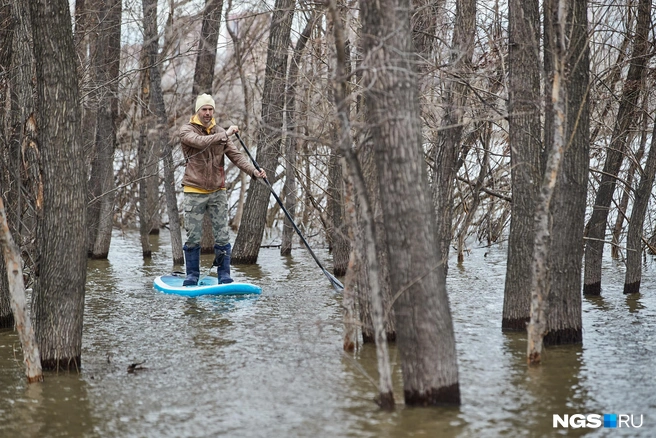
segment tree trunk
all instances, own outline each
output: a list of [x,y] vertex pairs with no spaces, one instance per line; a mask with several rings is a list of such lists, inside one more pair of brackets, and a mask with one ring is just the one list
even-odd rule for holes
[[[153,208],[156,204],[157,199],[151,199],[152,193],[149,189],[151,176],[147,175],[153,168],[157,169],[157,155],[153,154],[152,145],[147,136],[147,109],[150,101],[149,86],[149,80],[148,68],[143,68],[141,75],[141,91],[140,100],[141,104],[139,106],[141,115],[140,119],[138,144],[137,148],[139,187],[139,218],[140,238],[142,250],[142,257],[145,259],[151,259],[152,253],[149,236],[152,228],[152,218]],[[146,52],[142,50],[142,59],[148,58]]]
[[[379,283],[383,300],[386,339],[393,342],[396,338],[396,326],[393,305],[394,299],[391,288],[390,279],[390,270],[385,227],[380,196],[380,188],[374,158],[374,146],[371,140],[371,133],[367,131],[361,136],[363,140],[359,149],[358,158],[362,171],[369,200],[374,229],[376,249],[376,256],[378,260],[378,271]],[[375,343],[375,336],[371,313],[371,288],[370,283],[367,279],[369,275],[367,265],[359,266],[361,273],[358,277],[358,292],[357,297],[360,319],[362,323],[362,333],[363,343]],[[365,250],[362,232],[355,231],[356,237],[355,244],[359,246],[360,253],[364,254]],[[364,227],[361,208],[358,208],[357,220],[359,230]],[[356,196],[356,203],[362,202],[359,196]]]
[[627,268],[624,286],[624,294],[640,293],[641,271],[642,240],[644,219],[647,210],[656,172],[656,122],[654,126],[651,139],[651,144],[644,170],[641,176],[640,184],[636,192],[630,220],[627,238]]
[[151,112],[157,116],[157,124],[153,129],[157,136],[155,150],[161,151],[164,163],[164,183],[171,238],[173,264],[184,264],[184,259],[182,248],[182,243],[180,219],[175,188],[174,167],[171,142],[168,133],[166,110],[161,85],[161,76],[158,64],[158,39],[156,18],[157,14],[157,0],[152,0],[142,0],[144,19],[144,45],[148,54],[148,63],[149,67],[151,96],[150,105]]
[[466,106],[469,87],[467,77],[471,69],[471,62],[473,54],[476,19],[476,0],[459,0],[456,4],[456,19],[451,49],[450,64],[448,69],[449,81],[446,87],[444,100],[445,112],[437,143],[433,149],[433,201],[435,206],[439,248],[446,272],[448,268],[448,257],[452,236],[453,219],[452,215],[453,207],[453,194],[456,174],[455,167],[461,145],[463,126],[462,122]]
[[444,11],[445,0],[412,0],[412,3],[414,12],[411,17],[411,23],[413,34],[413,46],[419,57],[419,70],[423,71],[431,64],[430,57],[435,45],[437,26]]
[[535,203],[534,224],[534,245],[531,263],[532,270],[530,292],[531,290],[530,320],[528,327],[527,360],[529,364],[536,365],[541,363],[543,340],[548,328],[548,304],[550,297],[548,272],[551,255],[550,246],[552,240],[551,209],[556,182],[559,178],[567,139],[568,120],[566,116],[568,97],[566,84],[569,78],[565,76],[567,69],[567,46],[565,40],[568,33],[566,0],[547,0],[544,7],[545,21],[545,45],[550,51],[550,64],[554,69],[549,73],[552,77],[551,98],[552,122],[553,133],[548,144],[546,165],[538,196]]
[[40,218],[37,229],[38,277],[33,294],[33,319],[44,371],[62,368],[78,370],[81,362],[82,330],[86,273],[86,177],[84,151],[81,142],[81,117],[69,2],[62,0],[33,0],[30,4],[36,65],[38,146],[42,155],[43,204],[39,212]]
[[379,392],[377,398],[379,405],[385,409],[393,409],[394,403],[392,379],[384,327],[384,314],[383,299],[379,283],[378,264],[376,256],[376,245],[374,228],[368,196],[363,173],[352,145],[350,119],[350,103],[348,99],[348,63],[347,45],[344,35],[341,10],[341,4],[338,12],[337,0],[331,0],[329,5],[336,48],[335,85],[333,92],[339,124],[337,142],[340,152],[344,155],[347,162],[351,180],[360,198],[359,204],[364,234],[364,258],[367,266],[368,280],[371,290],[370,296],[375,337],[379,377]]
[[[12,14],[12,4],[4,1],[0,6],[0,140],[0,176],[0,186],[4,189],[0,196],[1,203],[3,195],[10,199],[17,197],[9,192],[19,193],[16,187],[12,187],[12,180],[16,184],[20,179],[11,176],[17,174],[19,168],[17,160],[17,150],[11,147],[11,141],[9,137],[9,133],[4,131],[6,126],[11,126],[10,117],[6,110],[7,102],[10,98],[10,90],[8,74],[11,67],[13,41],[16,27],[16,22]],[[10,304],[8,278],[0,273],[0,329],[13,328],[14,322]],[[0,256],[0,272],[5,272],[5,260]]]
[[381,199],[387,237],[392,289],[396,295],[394,306],[397,323],[397,340],[403,374],[404,397],[407,405],[460,404],[460,397],[454,331],[446,291],[444,269],[436,241],[434,212],[430,200],[427,172],[424,164],[417,92],[417,79],[413,71],[413,62],[409,0],[381,0],[361,3],[363,46],[363,86],[375,151],[375,157],[381,189]]
[[[617,207],[618,213],[616,217],[615,224],[612,230],[611,251],[611,257],[617,261],[620,257],[620,246],[621,238],[624,227],[624,222],[628,211],[628,207],[632,192],[633,183],[637,169],[643,157],[646,143],[646,129],[643,125],[643,130],[643,134],[638,151],[632,156],[629,165],[626,178],[626,184],[622,184],[622,196]],[[645,106],[648,99],[643,99],[643,113],[647,113]],[[643,124],[644,125],[649,118],[643,116]],[[629,140],[628,144],[632,144],[632,140]]]
[[[257,160],[260,166],[271,175],[275,175],[280,150],[285,98],[285,82],[287,67],[288,50],[290,43],[290,34],[295,2],[291,0],[276,0],[269,35],[265,78],[262,96],[262,123],[258,133],[258,143]],[[252,264],[256,263],[263,236],[267,209],[270,192],[267,186],[263,184],[250,184],[242,222],[233,248],[232,259],[232,264]]]
[[622,163],[630,127],[636,114],[636,104],[641,91],[641,86],[649,51],[649,37],[651,6],[652,0],[640,0],[638,6],[636,30],[632,50],[631,62],[623,88],[622,94],[610,145],[607,149],[607,153],[600,184],[595,199],[592,215],[586,227],[587,233],[587,239],[585,247],[585,264],[583,293],[587,295],[601,295],[601,268],[608,215],[616,185],[616,179]]
[[[291,217],[295,219],[297,199],[296,186],[296,174],[295,170],[297,158],[298,137],[297,133],[296,88],[299,78],[299,69],[301,58],[315,24],[319,15],[315,8],[312,13],[299,37],[295,47],[288,75],[286,95],[286,115],[287,133],[285,149],[286,172],[283,190],[283,197],[285,201],[285,206]],[[286,216],[284,220],[280,252],[282,256],[291,255],[293,238],[295,231]]]
[[[242,38],[236,30],[232,25],[227,25],[226,27],[233,43],[234,56],[238,71],[241,84],[244,102],[244,123],[241,135],[246,144],[250,144],[249,138],[250,134],[250,116],[252,109],[250,94],[248,87],[248,79],[244,70],[244,62],[242,50]],[[240,225],[242,220],[247,189],[247,181],[248,177],[242,172],[240,174],[240,190],[238,202],[235,214],[230,225],[233,231],[237,231]],[[228,0],[228,4],[226,12],[226,18],[229,18],[232,7],[232,1]],[[289,211],[293,216],[293,211]]]
[[221,15],[223,7],[223,0],[206,0],[203,12],[203,19],[194,75],[194,81],[192,87],[192,96],[194,100],[197,96],[203,93],[213,94],[212,88],[216,58],[217,45],[221,21]]
[[[333,273],[338,276],[345,275],[348,265],[351,250],[346,222],[344,218],[345,213],[343,197],[344,188],[342,158],[344,154],[342,148],[333,148],[330,155],[329,166],[328,209],[330,216],[330,237],[333,260]],[[351,60],[349,40],[342,34],[344,41],[336,43],[344,53],[337,55],[337,59],[343,59],[342,65],[338,68],[344,68],[343,76],[336,79],[344,84],[343,97],[344,101],[342,110],[348,112],[344,115],[350,119],[350,102],[345,100],[350,91],[348,76],[351,72],[350,64]],[[339,21],[345,21],[348,10],[342,1],[336,8],[336,12],[341,17]],[[341,139],[335,134],[334,143],[340,144]],[[344,23],[337,24],[343,28]],[[333,132],[340,132],[336,128]],[[352,159],[356,160],[355,154]],[[349,131],[349,140],[351,134]]]
[[96,195],[101,197],[95,200],[99,205],[98,225],[94,242],[89,242],[92,247],[91,252],[91,259],[107,259],[110,247],[113,224],[113,215],[115,195],[114,168],[114,156],[117,140],[119,64],[120,56],[120,37],[122,4],[120,0],[105,0],[100,11],[99,34],[98,45],[103,48],[98,53],[95,61],[96,77],[103,85],[100,89],[99,107],[97,113],[95,147],[96,153],[93,168],[98,168],[98,173],[100,193]]
[[27,303],[19,250],[10,233],[3,201],[0,197],[0,244],[2,248],[4,262],[8,279],[11,302],[11,306],[16,324],[16,329],[18,333],[26,367],[26,375],[29,383],[37,382],[43,380],[42,370],[39,352],[30,318],[27,312]]
[[511,179],[512,189],[511,220],[508,247],[508,254],[502,322],[502,329],[524,331],[529,320],[531,284],[531,261],[533,253],[534,235],[533,222],[541,172],[540,69],[539,49],[540,35],[539,5],[537,0],[511,0],[509,7],[509,83],[508,87],[509,141],[511,160]]
[[333,271],[334,275],[339,276],[345,275],[347,270],[350,252],[350,243],[348,237],[348,232],[346,222],[344,216],[345,214],[343,196],[344,186],[342,166],[342,153],[333,150],[330,155],[329,184],[328,190],[331,220],[331,233],[333,264]]
[[[582,263],[584,243],[583,239],[589,166],[590,134],[589,98],[590,88],[587,1],[569,2],[567,13],[567,34],[568,42],[565,71],[567,75],[565,83],[566,105],[565,147],[562,158],[561,170],[557,177],[550,209],[551,228],[558,231],[551,236],[548,267],[548,314],[547,319],[548,331],[543,340],[545,345],[558,345],[582,342],[582,316],[581,289]],[[551,65],[550,56],[545,52],[545,65]],[[546,29],[544,41],[553,41]],[[552,85],[548,81],[546,89]]]
[[[364,127],[359,133],[357,153],[365,182],[375,231],[376,251],[378,261],[379,283],[383,299],[385,331],[387,340],[391,342],[396,340],[396,324],[393,306],[394,298],[391,291],[389,261],[385,225],[383,218],[378,174],[375,163],[374,148],[370,127],[372,123],[368,120],[368,114],[364,106],[364,100],[360,94],[356,103],[358,119],[364,120]],[[363,343],[375,343],[375,335],[371,312],[371,289],[368,279],[368,273],[366,264],[357,267],[360,272],[357,276],[357,305],[359,313]],[[359,230],[354,230],[356,244],[361,255],[365,253],[365,243],[363,237],[363,220],[360,206],[356,210],[356,226]],[[362,83],[362,70],[359,64],[356,73],[359,83]],[[356,192],[355,200],[356,204],[361,202]],[[362,53],[361,46],[357,52]],[[358,44],[362,44],[361,38]]]

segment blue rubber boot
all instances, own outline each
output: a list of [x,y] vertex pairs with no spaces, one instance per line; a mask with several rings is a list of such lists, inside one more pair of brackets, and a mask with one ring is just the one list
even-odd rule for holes
[[217,275],[219,284],[223,284],[232,283],[234,280],[230,276],[231,245],[229,243],[223,246],[215,245],[214,244],[215,258],[213,265],[217,267]]
[[183,286],[197,286],[200,274],[200,246],[188,247],[186,244],[183,248],[185,255],[186,275],[187,275],[183,283]]

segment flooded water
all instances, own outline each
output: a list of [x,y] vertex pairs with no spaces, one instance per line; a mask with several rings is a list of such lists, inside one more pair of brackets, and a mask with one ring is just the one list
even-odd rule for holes
[[[168,235],[156,236],[152,261],[143,262],[137,233],[116,234],[108,261],[89,261],[81,373],[47,374],[43,384],[26,384],[17,334],[10,331],[0,332],[0,437],[465,437],[585,435],[604,436],[656,436],[656,361],[653,350],[656,331],[656,269],[650,264],[645,267],[642,296],[627,298],[622,294],[624,267],[609,261],[605,265],[603,298],[584,301],[584,345],[548,348],[544,366],[529,370],[525,364],[526,335],[501,333],[501,326],[506,247],[474,249],[461,268],[452,264],[448,286],[457,339],[462,405],[457,408],[404,408],[402,402],[400,367],[394,346],[390,347],[396,382],[397,410],[382,413],[373,402],[377,379],[375,351],[370,345],[351,355],[342,353],[340,295],[335,294],[309,255],[299,248],[291,258],[280,257],[277,249],[263,249],[257,266],[232,268],[235,279],[262,285],[262,295],[238,299],[216,297],[186,298],[159,293],[152,288],[153,277],[171,271]],[[553,427],[553,415],[602,414],[633,415],[635,428],[573,428]],[[142,362],[145,369],[128,374],[128,365]],[[320,259],[330,260],[326,251],[317,250]],[[209,267],[212,256],[204,256],[203,265]]]

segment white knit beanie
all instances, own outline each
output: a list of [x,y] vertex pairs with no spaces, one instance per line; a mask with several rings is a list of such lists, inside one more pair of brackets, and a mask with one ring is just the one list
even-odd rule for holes
[[205,105],[210,105],[214,110],[215,106],[215,102],[211,96],[205,93],[200,95],[199,95],[196,100],[195,108],[195,112],[198,112],[201,107]]

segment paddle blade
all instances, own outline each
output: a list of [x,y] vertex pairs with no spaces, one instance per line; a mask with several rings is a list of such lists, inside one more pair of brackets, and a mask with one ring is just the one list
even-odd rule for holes
[[322,268],[323,272],[331,283],[332,287],[334,288],[336,292],[342,292],[344,289],[344,285],[335,277],[327,271],[323,269]]

